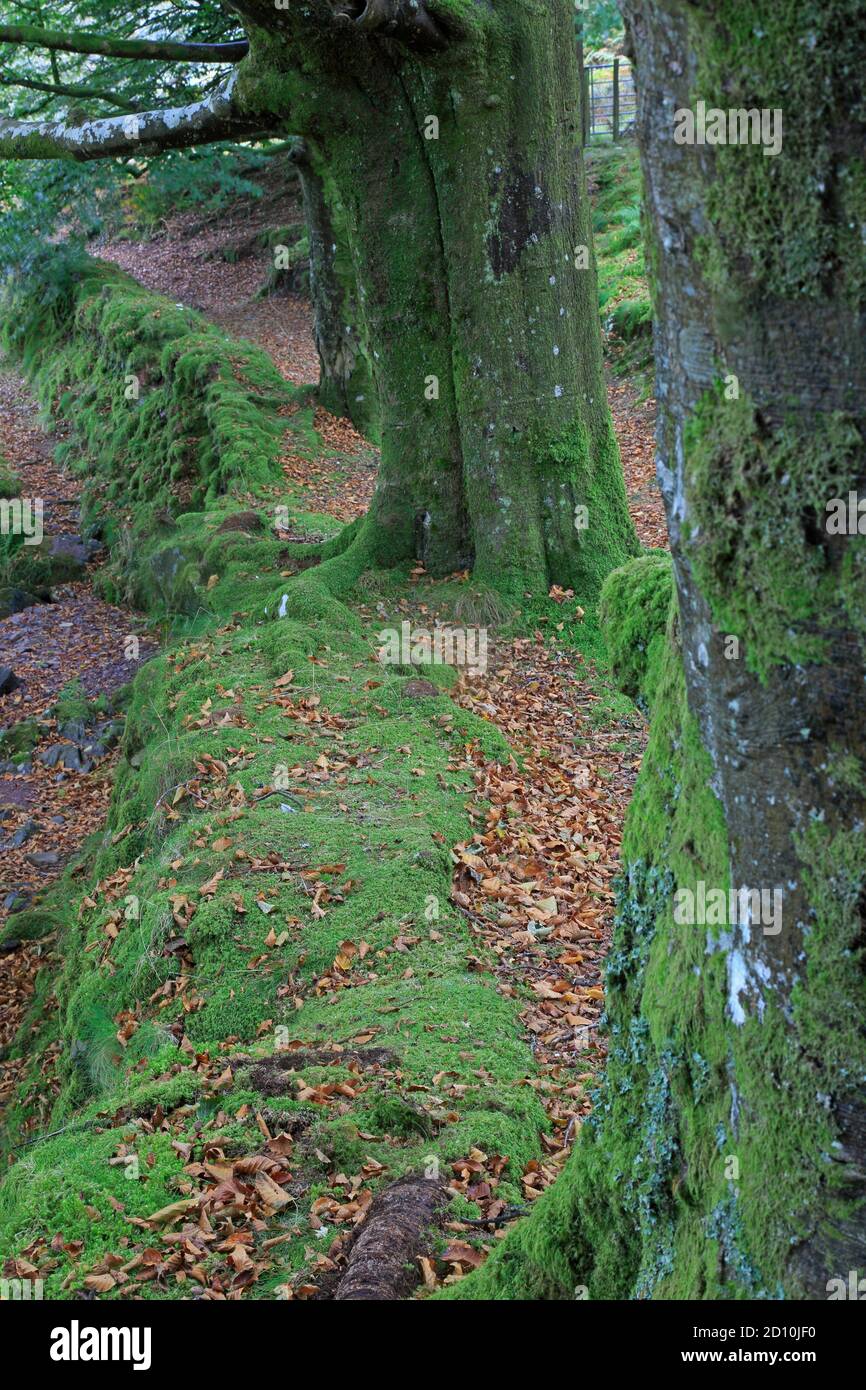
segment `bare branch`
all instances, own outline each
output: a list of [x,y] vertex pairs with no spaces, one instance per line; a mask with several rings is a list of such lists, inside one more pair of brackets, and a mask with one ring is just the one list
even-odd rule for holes
[[98,55],[123,59],[157,59],[174,62],[219,63],[235,63],[245,56],[249,48],[248,40],[220,43],[201,43],[140,39],[124,40],[102,35],[79,33],[74,36],[26,25],[20,26],[0,26],[0,44],[5,42],[68,52]]
[[105,90],[70,84],[42,82],[14,74],[0,77],[0,86],[30,89],[67,97],[100,100],[130,112],[137,111],[141,108],[134,103]]
[[125,155],[145,155],[224,140],[241,141],[267,137],[271,132],[266,123],[239,113],[233,100],[235,72],[212,93],[201,101],[182,107],[95,119],[73,126],[54,120],[29,122],[13,119],[0,120],[0,158],[27,159],[68,159],[87,161]]

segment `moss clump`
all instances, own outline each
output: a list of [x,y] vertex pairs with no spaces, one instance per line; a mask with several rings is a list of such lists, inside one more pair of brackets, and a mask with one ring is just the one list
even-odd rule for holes
[[[450,906],[452,864],[446,847],[472,833],[464,812],[471,772],[454,766],[455,749],[474,742],[504,762],[511,750],[491,726],[442,700],[407,698],[404,673],[386,673],[376,658],[378,620],[371,627],[339,598],[363,572],[370,554],[356,528],[326,549],[331,558],[302,572],[315,547],[287,545],[252,520],[249,494],[241,518],[231,495],[161,523],[148,554],[173,546],[183,553],[192,591],[207,607],[135,676],[107,828],[94,837],[75,872],[48,893],[27,924],[33,934],[57,933],[28,1017],[12,1051],[27,1062],[6,1117],[6,1142],[35,1139],[4,1181],[0,1203],[0,1242],[10,1254],[60,1230],[84,1245],[76,1264],[64,1254],[45,1279],[53,1296],[128,1235],[127,1215],[144,1216],[176,1199],[186,1179],[172,1139],[200,1151],[212,1136],[254,1153],[263,1141],[254,1116],[262,1112],[274,1128],[310,1122],[311,1107],[295,1100],[300,1088],[338,1081],[348,1090],[313,1107],[316,1123],[298,1149],[297,1237],[280,1248],[278,1281],[306,1264],[306,1215],[333,1175],[320,1159],[383,1165],[377,1182],[451,1163],[475,1148],[508,1158],[499,1189],[506,1201],[520,1201],[523,1166],[539,1154],[545,1112],[526,1078],[534,1066],[518,1020],[521,1003],[498,994],[492,976],[474,967],[479,947],[467,923]],[[141,1174],[129,1185],[110,1159],[157,1109],[169,1119],[156,1138],[140,1136]],[[199,1059],[239,1052],[258,1060],[269,1077],[236,1062],[231,1086],[210,1097]],[[371,1030],[385,1063],[340,1066],[340,1043]],[[140,555],[127,569],[152,612],[168,601],[148,584]],[[279,1068],[286,1037],[300,1040],[309,1057],[292,1073]],[[79,692],[67,690],[57,717],[81,714]],[[266,523],[267,507],[253,493],[254,511]],[[121,1045],[117,1034],[131,1018],[135,1026]],[[412,936],[410,955],[393,943]]]
[[645,710],[654,700],[654,691],[648,684],[648,675],[659,671],[658,653],[665,641],[673,586],[673,577],[670,557],[666,552],[656,551],[640,557],[609,575],[602,589],[599,616],[606,633],[613,673],[620,688]]
[[22,490],[20,481],[11,466],[2,454],[0,454],[0,499],[13,499],[20,496]]
[[0,536],[0,585],[42,598],[47,599],[54,586],[80,577],[82,568],[80,561],[74,555],[61,551],[53,552],[50,538],[46,538],[36,545],[25,543],[24,536],[10,533]]
[[[320,456],[322,448],[306,392],[286,385],[264,353],[250,344],[234,341],[193,313],[152,294],[115,269],[58,248],[9,285],[3,305],[5,342],[29,375],[44,406],[68,417],[71,431],[58,456],[69,467],[87,473],[82,500],[82,530],[100,536],[110,551],[110,563],[99,570],[94,581],[107,601],[133,604],[156,618],[182,619],[189,627],[221,611],[261,611],[279,573],[288,576],[349,548],[360,527],[341,527],[333,518],[307,513],[292,495],[300,489],[285,482],[279,460],[284,447],[296,456]],[[41,594],[66,574],[11,536],[6,553],[9,565],[22,566]],[[349,586],[376,549],[380,558],[393,559],[380,528],[370,527],[363,547],[330,576],[336,592],[342,575]],[[287,544],[280,539],[288,514],[291,499],[291,530],[310,533],[309,543]],[[319,584],[317,602],[325,602],[326,584]]]
[[83,685],[78,678],[66,683],[58,695],[52,711],[59,725],[71,722],[84,722],[100,708],[96,702],[91,701]]
[[103,525],[112,544],[119,529],[118,510],[146,505],[173,515],[221,495],[234,483],[250,486],[279,482],[279,444],[285,424],[277,414],[291,400],[291,392],[261,349],[232,340],[197,314],[146,291],[119,270],[61,247],[42,251],[37,261],[7,286],[3,300],[4,342],[35,381],[41,402],[69,419],[72,433],[62,450],[64,460],[79,468],[82,452],[89,458],[83,512],[90,526]]
[[7,759],[17,761],[29,755],[39,739],[40,733],[38,721],[34,719],[25,719],[0,730],[0,759]]
[[[452,865],[445,846],[470,833],[463,809],[470,776],[451,767],[455,747],[491,731],[470,714],[403,697],[403,678],[383,679],[374,636],[347,610],[317,610],[314,570],[304,596],[304,618],[226,624],[224,614],[144,668],[136,677],[108,826],[75,884],[45,903],[57,913],[57,964],[20,1041],[29,1063],[8,1127],[76,1125],[76,1163],[67,1166],[69,1138],[38,1142],[6,1185],[0,1218],[4,1250],[19,1250],[42,1230],[78,1232],[81,1200],[105,1217],[89,1231],[80,1268],[116,1243],[123,1224],[110,1213],[118,1175],[105,1164],[121,1132],[95,1133],[105,1113],[121,1115],[123,1132],[147,1099],[167,1112],[180,1087],[201,1085],[196,1055],[247,1050],[265,1068],[238,1072],[213,1112],[250,1110],[238,1136],[253,1151],[261,1139],[253,1115],[268,1105],[289,1116],[300,1086],[345,1081],[358,1098],[321,1108],[314,1135],[298,1159],[301,1213],[316,1198],[323,1175],[317,1152],[385,1165],[381,1182],[434,1163],[446,1166],[475,1147],[510,1157],[500,1188],[507,1201],[520,1201],[519,1174],[538,1150],[545,1115],[532,1089],[523,1084],[533,1065],[517,1021],[520,1002],[506,999],[467,960],[478,948],[467,926],[449,907]],[[168,1148],[146,1177],[147,1194],[126,1211],[152,1211],[176,1198],[182,1163]],[[361,1081],[321,1050],[371,1027],[384,1062],[367,1063],[359,1044]],[[208,1136],[197,1107],[173,1129],[173,1137],[197,1144]],[[172,948],[178,901],[191,903],[183,965]],[[284,1037],[301,1039],[306,1054],[291,1073],[280,1067]],[[167,1060],[158,1050],[182,1031],[191,1050]],[[117,1043],[118,1018],[133,1013],[138,1027],[122,1049]],[[39,1107],[47,1064],[56,1094],[50,1115]],[[365,947],[334,979],[335,961],[349,942]],[[294,1269],[304,1264],[304,1235],[284,1253]],[[399,934],[415,939],[409,956],[392,945]],[[296,673],[285,694],[274,683],[288,668]],[[54,1290],[70,1270],[65,1258],[51,1278]],[[446,1080],[463,1086],[458,1104],[443,1089]],[[311,885],[328,889],[313,908]],[[366,1137],[348,1144],[347,1124]],[[55,1202],[44,1200],[48,1182],[55,1184]],[[272,927],[281,944],[266,944]]]
[[759,295],[820,302],[841,293],[853,307],[862,305],[866,284],[862,213],[866,205],[862,144],[866,115],[862,93],[863,10],[859,0],[828,0],[820,5],[784,0],[768,8],[758,0],[726,0],[695,16],[690,33],[697,59],[694,93],[711,107],[776,110],[783,114],[782,151],[767,159],[761,145],[719,146],[713,150],[714,178],[707,184],[706,227],[699,250],[717,291]]
[[642,180],[637,148],[632,142],[610,148],[596,147],[587,151],[587,170],[592,209],[593,236],[598,275],[598,297],[606,355],[617,373],[628,372],[648,393],[651,388],[652,344],[651,339],[652,315],[642,235]]
[[820,630],[839,603],[840,574],[851,575],[850,592],[843,588],[842,597],[849,605],[852,622],[860,611],[862,590],[854,570],[862,564],[863,538],[833,544],[826,528],[830,499],[847,499],[862,475],[863,434],[851,418],[839,412],[823,417],[806,440],[800,430],[771,423],[746,396],[730,401],[721,389],[706,394],[689,420],[685,433],[687,520],[686,549],[719,629],[743,639],[747,666],[763,678],[773,665],[821,660],[828,648]]

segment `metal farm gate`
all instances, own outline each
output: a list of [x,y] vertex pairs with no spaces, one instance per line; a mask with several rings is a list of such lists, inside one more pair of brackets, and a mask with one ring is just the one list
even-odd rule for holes
[[585,65],[583,69],[583,133],[584,145],[595,139],[616,141],[633,133],[636,111],[636,98],[633,71],[630,64],[620,59],[613,59],[608,63]]

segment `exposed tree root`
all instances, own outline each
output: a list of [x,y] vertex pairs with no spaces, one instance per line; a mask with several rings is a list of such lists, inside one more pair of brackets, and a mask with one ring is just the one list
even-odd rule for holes
[[396,1301],[407,1297],[418,1282],[418,1256],[425,1250],[425,1233],[439,1221],[447,1199],[442,1182],[410,1174],[396,1181],[376,1197],[364,1223],[354,1236],[349,1247],[347,1266],[334,1294],[334,1300]]

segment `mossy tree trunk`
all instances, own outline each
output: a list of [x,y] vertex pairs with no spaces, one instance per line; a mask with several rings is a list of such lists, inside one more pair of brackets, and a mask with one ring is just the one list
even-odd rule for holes
[[476,578],[520,594],[556,582],[591,596],[608,570],[636,549],[604,393],[588,213],[579,143],[579,110],[570,7],[562,0],[540,7],[515,0],[491,13],[447,1],[432,10],[433,34],[360,33],[354,24],[335,25],[331,10],[272,12],[245,5],[252,51],[238,73],[240,107],[287,120],[305,136],[315,167],[324,170],[345,215],[379,403],[382,465],[366,538],[379,560],[415,555],[435,574],[474,565]]
[[[655,297],[659,465],[674,559],[645,556],[609,577],[602,597],[606,630],[621,683],[651,711],[650,739],[623,840],[624,876],[608,977],[609,1057],[604,1087],[564,1176],[463,1295],[709,1298],[842,1296],[866,1271],[866,931],[866,737],[862,715],[866,659],[866,537],[827,530],[832,500],[866,495],[866,244],[866,175],[861,75],[866,49],[866,16],[857,0],[805,8],[737,0],[631,0],[623,5],[638,71],[639,119]],[[675,142],[676,113],[702,101],[710,108],[782,111],[783,148],[767,155],[761,144],[692,145]]]
[[[780,892],[779,922],[740,923],[725,932],[726,1010],[731,1038],[730,1102],[754,1151],[737,1191],[754,1229],[766,1222],[761,1191],[770,1181],[789,1199],[783,1286],[824,1298],[828,1280],[866,1262],[866,1050],[864,1046],[866,869],[866,744],[862,700],[866,670],[866,540],[828,534],[829,505],[866,482],[866,281],[863,63],[866,58],[866,17],[858,0],[835,0],[814,10],[749,2],[626,4],[640,70],[642,153],[652,222],[660,399],[659,466],[674,557],[688,702],[709,757],[726,827],[730,885]],[[712,108],[766,112],[761,143],[687,147],[671,141],[671,110],[693,107],[702,96]]]
[[308,146],[302,141],[291,159],[298,170],[309,244],[310,295],[313,308],[313,331],[320,364],[319,400],[332,413],[351,419],[361,431],[375,438],[378,434],[375,392],[369,365],[367,335],[357,291],[357,282],[345,225],[345,213],[327,177],[327,171],[316,168]]
[[[607,571],[637,550],[604,392],[595,278],[580,143],[580,106],[571,3],[566,0],[502,0],[494,6],[464,0],[288,0],[235,0],[249,37],[249,51],[229,78],[187,108],[82,123],[0,121],[0,154],[17,158],[101,158],[270,132],[303,136],[331,208],[343,208],[377,395],[382,452],[379,482],[367,522],[336,546],[354,552],[342,575],[357,565],[417,557],[434,575],[473,566],[476,579],[521,597],[556,582],[592,599]],[[102,36],[87,42],[110,54],[117,46]],[[28,37],[50,49],[58,36]]]

